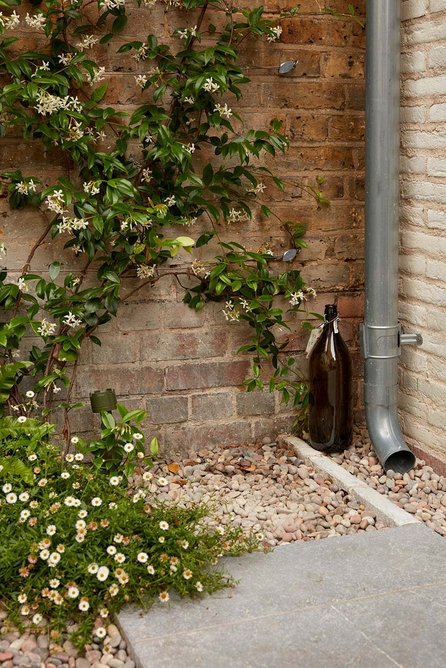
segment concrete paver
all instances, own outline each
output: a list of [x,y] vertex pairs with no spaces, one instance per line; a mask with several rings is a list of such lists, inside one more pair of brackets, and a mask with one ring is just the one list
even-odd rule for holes
[[257,553],[226,561],[227,570],[241,582],[236,588],[223,591],[198,601],[172,599],[169,605],[158,603],[145,614],[127,608],[119,616],[119,623],[133,653],[138,668],[221,668],[295,668],[342,668],[346,666],[380,668],[400,666],[407,668],[443,668],[446,664],[446,541],[422,524],[411,524],[384,530],[283,546],[269,554]]

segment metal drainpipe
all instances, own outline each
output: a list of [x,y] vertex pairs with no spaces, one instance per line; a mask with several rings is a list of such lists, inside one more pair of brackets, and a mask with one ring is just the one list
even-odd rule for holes
[[398,248],[399,226],[399,154],[400,150],[399,127],[400,87],[400,0],[367,0],[366,23],[366,216],[365,321],[361,326],[361,342],[365,365],[365,377],[364,396],[368,431],[375,451],[384,468],[404,473],[415,465],[415,457],[404,441],[397,414],[398,364],[402,344],[410,343],[420,345],[422,340],[419,334],[402,334],[398,319]]

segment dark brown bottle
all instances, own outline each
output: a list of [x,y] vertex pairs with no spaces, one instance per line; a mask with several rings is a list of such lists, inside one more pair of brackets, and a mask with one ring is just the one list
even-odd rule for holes
[[352,430],[352,370],[351,358],[347,347],[338,330],[338,318],[336,305],[325,305],[324,321],[322,333],[310,354],[309,365],[310,391],[309,396],[309,436],[312,447],[320,451],[335,452],[346,449],[351,444]]

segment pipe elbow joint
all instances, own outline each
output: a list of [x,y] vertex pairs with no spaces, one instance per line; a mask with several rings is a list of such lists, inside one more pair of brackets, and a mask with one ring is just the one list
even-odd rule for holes
[[414,467],[416,460],[414,453],[407,446],[400,428],[396,409],[396,405],[385,406],[387,405],[366,404],[366,418],[368,431],[372,444],[379,459],[385,471],[392,470],[399,473],[405,473]]

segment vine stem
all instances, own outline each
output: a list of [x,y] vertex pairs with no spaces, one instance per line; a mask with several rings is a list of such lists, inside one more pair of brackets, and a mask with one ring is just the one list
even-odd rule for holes
[[63,448],[63,455],[65,456],[68,450],[70,444],[71,432],[71,427],[69,419],[69,409],[68,404],[70,403],[75,381],[77,376],[77,370],[78,366],[79,358],[76,358],[72,368],[71,376],[66,398],[66,404],[67,404],[64,408],[64,424],[62,432],[63,437],[65,441],[65,444]]
[[49,219],[44,212],[40,210],[42,217],[47,221],[47,225],[39,238],[35,243],[31,249],[26,261],[21,270],[21,276],[28,272],[29,269],[34,256],[37,250],[46,238],[52,227],[52,222],[47,220]]

